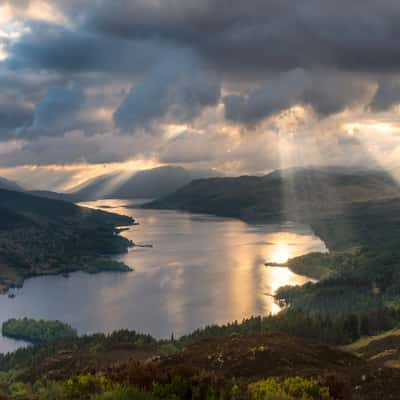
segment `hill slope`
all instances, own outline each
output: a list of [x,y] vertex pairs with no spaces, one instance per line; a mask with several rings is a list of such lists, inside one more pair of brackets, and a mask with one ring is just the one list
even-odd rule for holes
[[263,177],[245,176],[234,178],[213,178],[197,180],[190,183],[172,194],[145,205],[146,208],[153,208],[180,209],[194,212],[205,213],[249,219],[256,218],[280,218],[303,219],[307,217],[335,213],[342,210],[347,204],[365,201],[399,197],[400,189],[396,182],[387,174],[383,172],[340,172],[312,169],[294,169],[285,171],[276,171]]
[[17,191],[23,191],[23,188],[16,183],[5,178],[1,177],[0,178],[0,189],[12,190]]
[[[178,342],[157,342],[151,337],[121,330],[108,336],[94,335],[19,351],[0,359],[0,369],[7,371],[11,364],[14,372],[13,379],[17,378],[23,388],[37,387],[39,382],[50,382],[48,389],[54,388],[54,383],[58,381],[60,394],[66,381],[77,386],[76,396],[58,397],[69,399],[95,399],[94,390],[101,392],[107,390],[95,385],[85,387],[84,380],[96,382],[94,376],[99,376],[107,380],[109,386],[129,388],[138,387],[147,392],[147,396],[121,396],[109,394],[103,398],[112,399],[127,398],[166,399],[201,399],[218,398],[251,400],[258,399],[291,399],[362,400],[395,399],[400,390],[400,370],[386,368],[377,368],[374,364],[341,350],[283,334],[244,336],[215,337],[193,343],[180,350]],[[313,390],[308,398],[295,391],[292,396],[272,396],[254,397],[249,395],[249,383],[262,382],[269,378],[281,382],[288,378],[295,382],[306,382],[310,379],[329,390],[330,396],[319,397]],[[166,355],[167,347],[175,348],[175,354]],[[57,398],[43,396],[38,399]],[[79,386],[79,376],[83,377]],[[211,392],[214,397],[207,396]]]
[[128,225],[133,222],[131,218],[95,210],[79,207],[71,203],[37,197],[25,193],[5,190],[0,189],[0,291],[4,291],[10,287],[21,285],[25,277],[43,274],[65,272],[81,269],[93,271],[97,269],[126,269],[127,267],[113,261],[105,262],[104,254],[113,254],[125,251],[129,244],[127,240],[117,235],[116,226]]

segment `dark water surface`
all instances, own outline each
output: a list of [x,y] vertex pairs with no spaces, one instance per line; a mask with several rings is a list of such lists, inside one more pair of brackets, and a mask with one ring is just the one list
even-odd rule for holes
[[[84,204],[93,207],[106,206],[107,210],[133,216],[140,223],[122,234],[139,244],[152,244],[153,248],[135,247],[119,258],[136,270],[130,273],[102,273],[94,275],[75,273],[66,278],[59,276],[40,277],[27,280],[22,289],[15,291],[16,297],[11,299],[4,295],[0,297],[0,323],[9,318],[27,317],[49,319],[58,319],[68,322],[81,333],[109,332],[123,327],[149,333],[157,337],[169,337],[173,331],[176,337],[207,324],[239,320],[252,315],[276,313],[279,309],[270,296],[279,286],[302,284],[310,279],[292,273],[286,268],[264,267],[265,261],[284,262],[289,258],[313,251],[326,251],[325,245],[308,227],[289,223],[281,225],[250,225],[238,220],[170,211],[131,209],[123,207],[128,202],[120,200],[104,200]],[[10,351],[22,345],[18,342],[0,337],[0,352]]]

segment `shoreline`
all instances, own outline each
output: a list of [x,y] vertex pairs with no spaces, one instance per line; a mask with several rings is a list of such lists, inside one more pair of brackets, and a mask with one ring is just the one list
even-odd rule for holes
[[[83,265],[66,269],[64,268],[59,270],[51,271],[44,271],[36,273],[28,274],[19,277],[20,281],[13,283],[8,284],[10,285],[4,284],[5,283],[0,284],[0,295],[9,295],[10,290],[15,289],[21,289],[27,279],[38,278],[44,276],[60,276],[67,275],[71,273],[79,272],[83,272],[89,274],[95,274],[103,272],[114,272],[118,273],[134,272],[134,269],[130,267],[126,264],[122,262],[112,259],[112,258],[105,260],[104,257],[100,257],[92,262],[94,263],[85,266]],[[106,266],[106,264],[110,264],[114,266],[112,267]],[[98,263],[105,264],[100,266],[95,264]],[[63,276],[66,278],[69,276]]]

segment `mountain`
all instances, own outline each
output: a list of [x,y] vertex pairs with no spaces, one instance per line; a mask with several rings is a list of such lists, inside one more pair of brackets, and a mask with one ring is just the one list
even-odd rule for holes
[[129,176],[125,173],[116,173],[104,175],[96,178],[87,183],[68,194],[66,198],[75,201],[85,201],[106,198],[157,198],[173,192],[195,179],[203,178],[211,176],[218,176],[218,173],[210,170],[189,170],[181,167],[167,166],[141,171]]
[[38,197],[25,193],[0,189],[0,292],[5,291],[12,286],[20,286],[25,278],[29,276],[73,271],[79,269],[90,271],[114,269],[126,271],[127,267],[108,259],[109,255],[125,252],[130,243],[126,239],[117,235],[117,227],[132,224],[133,219],[121,215],[80,207],[68,202]]
[[341,171],[311,168],[296,168],[285,170],[278,170],[264,176],[244,176],[232,178],[212,178],[196,180],[181,188],[176,192],[144,205],[145,208],[175,209],[248,219],[257,218],[287,218],[302,219],[311,215],[331,214],[341,210],[351,203],[400,197],[400,188],[394,179],[386,173],[381,171]]
[[51,199],[56,200],[60,200],[69,202],[80,201],[77,199],[75,199],[73,194],[54,192],[55,191],[41,190],[34,190],[27,192],[30,194],[39,197]]
[[12,190],[17,191],[23,191],[23,188],[16,183],[5,178],[1,177],[0,178],[0,189]]

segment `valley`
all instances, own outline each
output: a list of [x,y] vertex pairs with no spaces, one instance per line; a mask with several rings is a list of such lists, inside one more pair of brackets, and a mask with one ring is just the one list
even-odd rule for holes
[[[8,311],[25,309],[32,317],[54,319],[62,312],[56,302],[45,316],[38,303],[46,304],[46,296],[59,296],[59,305],[87,304],[87,314],[64,317],[80,335],[24,348],[0,357],[0,378],[11,380],[26,392],[27,398],[38,397],[55,387],[62,393],[72,384],[84,391],[81,380],[97,386],[96,376],[103,376],[108,389],[98,387],[99,394],[123,390],[152,398],[192,398],[192,390],[223,394],[236,392],[247,400],[249,391],[269,387],[277,393],[288,393],[290,385],[327,394],[324,399],[373,400],[391,396],[399,381],[398,354],[399,254],[398,248],[400,204],[397,185],[384,174],[353,175],[301,170],[294,173],[274,173],[265,177],[213,178],[192,182],[171,195],[143,205],[127,200],[103,200],[81,204],[78,218],[72,210],[73,226],[79,227],[82,209],[97,233],[106,219],[108,230],[119,241],[139,244],[122,255],[121,250],[109,252],[106,259],[134,269],[136,273],[122,276],[71,274],[67,279],[56,276],[29,280],[23,288],[16,291],[16,299],[5,299]],[[31,206],[9,221],[23,226],[33,210]],[[139,225],[120,231],[119,217],[125,222],[139,221]],[[58,218],[58,208],[52,217],[65,224],[67,217]],[[43,215],[39,202],[33,211]],[[29,388],[41,386],[40,393]],[[66,308],[63,315],[74,314]],[[95,209],[113,211],[108,214]],[[81,325],[82,320],[92,325]]]

